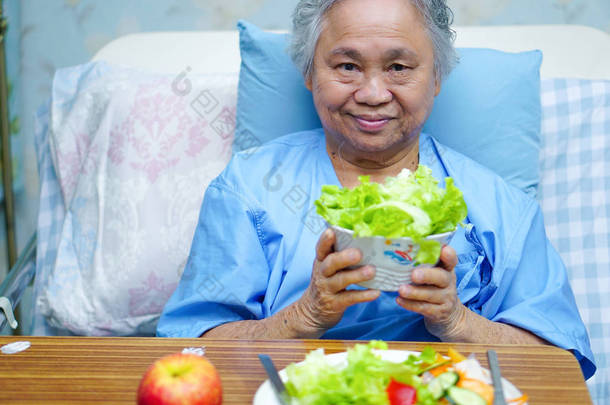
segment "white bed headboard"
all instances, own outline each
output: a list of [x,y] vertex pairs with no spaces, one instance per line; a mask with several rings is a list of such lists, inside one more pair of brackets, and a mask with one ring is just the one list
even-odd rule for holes
[[[525,25],[521,26],[462,26],[454,27],[457,33],[456,47],[484,47],[513,52],[535,49],[540,49],[543,53],[541,72],[542,78],[555,77],[567,77],[597,79],[610,79],[610,35],[602,31],[589,27],[574,25]],[[238,72],[240,64],[238,31],[185,31],[183,32],[162,32],[133,34],[121,37],[107,44],[94,56],[93,60],[103,60],[133,67],[149,69],[156,72],[175,73],[182,71],[188,66],[196,73],[227,72]]]

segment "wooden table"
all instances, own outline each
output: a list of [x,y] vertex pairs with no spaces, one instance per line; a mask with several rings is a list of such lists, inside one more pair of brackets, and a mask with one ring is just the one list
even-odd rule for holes
[[[354,341],[306,340],[228,340],[149,338],[32,337],[0,336],[0,345],[20,340],[31,341],[31,348],[13,355],[0,354],[0,404],[79,403],[135,403],[135,395],[140,378],[150,364],[159,357],[190,347],[206,346],[206,355],[218,369],[223,383],[224,404],[251,405],[255,392],[266,377],[257,357],[260,352],[270,354],[279,369],[290,363],[302,360],[307,351],[323,346],[327,353],[341,352],[353,345]],[[529,404],[592,404],[577,361],[569,352],[550,346],[534,346],[451,344],[434,343],[433,347],[443,353],[451,346],[465,354],[474,353],[483,366],[487,366],[486,350],[492,348],[497,351],[503,375],[529,396]],[[425,343],[389,342],[390,349],[423,350]]]

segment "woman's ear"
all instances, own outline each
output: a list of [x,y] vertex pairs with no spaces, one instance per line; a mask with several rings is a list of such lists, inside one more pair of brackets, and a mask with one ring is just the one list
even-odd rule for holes
[[310,91],[312,91],[312,74],[310,73],[305,79],[305,84],[306,88]]
[[440,93],[441,87],[441,81],[437,76],[435,79],[435,92],[434,96],[436,97]]

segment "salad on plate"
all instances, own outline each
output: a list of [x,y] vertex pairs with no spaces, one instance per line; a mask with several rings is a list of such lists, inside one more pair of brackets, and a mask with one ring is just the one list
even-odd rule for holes
[[[286,389],[294,405],[356,404],[365,405],[430,405],[445,404],[468,405],[491,405],[493,401],[493,387],[490,382],[489,372],[481,366],[475,358],[467,358],[451,348],[445,357],[428,346],[420,353],[389,350],[386,343],[382,341],[372,341],[367,344],[357,344],[346,352],[326,356],[321,348],[309,353],[303,362],[290,364],[284,371]],[[509,405],[525,405],[528,397],[522,394],[511,384],[504,379],[505,396]]]

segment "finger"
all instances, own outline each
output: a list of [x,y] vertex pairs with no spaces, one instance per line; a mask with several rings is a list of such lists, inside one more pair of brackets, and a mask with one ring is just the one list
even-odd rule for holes
[[439,264],[438,266],[446,270],[451,271],[454,269],[458,262],[457,255],[453,247],[448,245],[442,246]]
[[418,301],[406,299],[399,296],[396,298],[396,302],[402,307],[407,310],[421,314],[425,317],[429,317],[436,313],[439,304],[433,304],[428,302],[422,301]]
[[364,302],[369,302],[374,300],[378,298],[380,294],[380,290],[372,289],[368,289],[366,290],[349,290],[339,293],[337,297],[338,303],[341,307],[346,308],[352,305]]
[[357,284],[374,278],[375,274],[375,270],[373,266],[367,265],[351,270],[347,270],[339,271],[331,277],[329,279],[328,288],[333,294],[343,290],[352,284]]
[[319,239],[316,246],[316,259],[319,261],[323,261],[333,250],[333,246],[335,242],[335,234],[333,230],[328,227],[322,234]]
[[433,322],[438,322],[449,318],[453,307],[446,305],[446,303],[440,304],[432,303],[424,301],[418,301],[405,299],[401,297],[397,297],[396,300],[397,304],[407,310],[418,313],[424,316],[424,318]]
[[362,255],[359,249],[354,248],[350,248],[342,251],[330,254],[325,258],[323,262],[322,273],[325,277],[331,277],[340,270],[344,269],[350,266],[357,265],[361,259]]
[[447,295],[446,291],[436,287],[426,286],[403,285],[398,289],[399,297],[408,301],[413,301],[424,302],[438,305],[443,304],[446,300]]
[[439,288],[445,288],[451,285],[453,281],[453,273],[438,267],[418,267],[413,270],[411,276],[411,280],[414,284],[421,285],[428,285],[435,286]]

